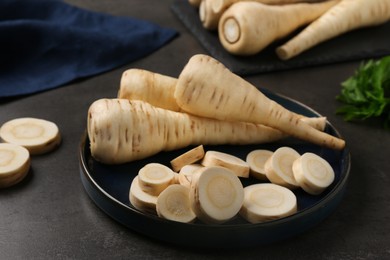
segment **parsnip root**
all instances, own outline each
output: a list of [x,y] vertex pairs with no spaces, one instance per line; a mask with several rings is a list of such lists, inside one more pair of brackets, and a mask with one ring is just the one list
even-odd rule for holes
[[294,177],[297,182],[301,188],[310,194],[317,195],[323,192],[334,180],[335,174],[332,168],[328,162],[319,156],[315,154],[311,153],[305,153],[293,163],[293,171]]
[[207,223],[223,223],[235,217],[239,211],[242,205],[244,197],[244,189],[239,179],[231,170],[221,167],[205,167],[200,170],[196,171],[192,178],[190,193],[190,199],[193,211],[199,219]]
[[170,162],[173,170],[176,172],[180,171],[183,166],[195,163],[203,158],[205,153],[204,150],[203,145],[200,145],[196,147],[177,157]]
[[278,129],[290,135],[316,144],[334,149],[343,149],[345,146],[345,141],[314,128],[301,120],[301,116],[286,109],[274,101],[269,99],[255,87],[237,75],[231,72],[222,64],[211,57],[206,55],[199,54],[193,56],[184,68],[179,76],[174,95],[177,102],[181,109],[188,113],[204,117],[215,118],[221,120],[251,122],[257,124],[264,124]]
[[139,184],[139,180],[138,176],[135,176],[131,184],[129,192],[129,198],[130,202],[134,207],[140,211],[153,214],[157,214],[156,208],[157,200],[158,197],[150,194],[142,190]]
[[157,163],[149,163],[140,169],[138,175],[138,180],[140,188],[145,192],[152,195],[157,196],[167,187],[175,182],[175,177],[176,173],[174,173],[171,169],[164,165]]
[[179,184],[180,184],[186,187],[190,188],[192,176],[195,172],[196,171],[203,167],[205,167],[199,164],[191,164],[187,165],[184,165],[186,166],[182,167],[179,173],[178,178]]
[[286,5],[268,5],[256,2],[248,1],[241,1],[234,4],[227,9],[222,15],[219,21],[218,33],[220,41],[224,48],[229,52],[236,55],[252,55],[261,51],[273,42],[286,36],[302,26],[310,23],[322,15],[330,8],[336,4],[340,0],[333,0],[316,3],[301,3]]
[[19,118],[11,120],[3,124],[0,129],[0,137],[4,142],[16,144],[24,147],[28,150],[31,155],[42,154],[51,151],[57,147],[61,143],[61,138],[59,130],[56,124],[52,122],[46,120],[28,117],[24,118]]
[[167,219],[174,221],[185,223],[189,223],[195,221],[196,217],[195,213],[192,211],[189,198],[189,188],[178,184],[173,184],[168,187],[158,196],[157,201],[156,207],[158,216]]
[[260,149],[252,151],[246,156],[246,161],[250,168],[250,175],[255,178],[264,181],[268,180],[267,175],[266,177],[265,165],[266,161],[272,156],[273,152],[268,150]]
[[29,171],[31,162],[30,161],[30,155],[27,149],[21,146],[13,144],[5,143],[0,143],[0,188],[6,188],[14,185],[18,183],[23,180]]
[[290,190],[284,187],[270,183],[260,183],[251,185],[244,188],[245,197],[243,203],[240,214],[243,218],[252,223],[259,223],[273,220],[292,215],[297,212],[297,199],[294,193]]
[[300,157],[300,154],[292,148],[288,147],[280,147],[275,151],[270,158],[266,161],[265,166],[266,176],[272,183],[280,185],[286,187],[290,189],[296,189],[299,185],[295,179],[292,168],[293,162]]
[[205,154],[203,159],[201,163],[204,166],[220,166],[229,169],[235,173],[238,177],[242,177],[247,178],[249,177],[249,166],[246,162],[239,158],[230,154],[225,153],[216,151],[207,151]]
[[279,58],[283,60],[288,60],[313,47],[325,41],[333,38],[350,31],[361,28],[382,24],[390,20],[390,1],[386,0],[343,0],[331,8],[314,22],[309,25],[297,35],[276,49],[276,52]]

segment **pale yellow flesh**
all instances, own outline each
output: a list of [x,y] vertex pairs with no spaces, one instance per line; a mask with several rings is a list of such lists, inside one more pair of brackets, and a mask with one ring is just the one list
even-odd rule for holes
[[25,117],[27,118],[19,118],[11,120],[3,124],[0,129],[0,137],[4,142],[16,144],[24,147],[33,155],[37,154],[41,154],[52,151],[54,149],[60,144],[61,138],[59,130],[56,124],[52,122],[46,120],[35,118]]
[[168,187],[158,196],[157,201],[156,207],[158,216],[167,219],[174,221],[180,222],[187,223],[193,222],[196,218],[196,214],[192,211],[189,198],[189,188],[183,186],[179,184],[173,184]]
[[129,194],[129,198],[130,202],[134,207],[140,211],[153,214],[157,214],[156,209],[157,200],[157,196],[151,195],[143,191],[139,185],[138,176],[136,176],[133,180],[130,187]]
[[204,157],[201,163],[204,166],[220,166],[229,169],[235,173],[238,177],[242,177],[247,178],[249,177],[249,166],[246,162],[239,158],[233,155],[217,151],[211,151],[211,150],[206,152]]
[[189,164],[191,165],[186,165],[183,167],[181,169],[179,173],[178,179],[179,183],[180,184],[184,186],[189,188],[191,184],[192,175],[198,170],[203,167],[205,167],[199,164]]
[[242,205],[244,197],[244,192],[243,187],[238,177],[231,170],[221,167],[205,167],[200,170],[196,171],[192,178],[190,192],[190,199],[193,211],[199,219],[206,223],[223,223],[231,219],[236,216]]
[[182,154],[170,161],[173,170],[176,172],[180,171],[183,166],[187,165],[192,164],[197,162],[203,158],[205,153],[204,150],[203,145],[200,145]]
[[158,163],[149,163],[140,169],[138,173],[138,179],[140,188],[145,192],[152,195],[156,196],[160,194],[164,189],[170,185],[175,182],[175,178],[176,174],[172,170],[166,166]]
[[266,176],[272,183],[276,184],[292,189],[298,188],[298,184],[295,179],[292,168],[294,161],[300,157],[300,154],[292,148],[288,147],[280,147],[275,151],[270,158],[266,161],[265,166]]
[[265,165],[266,161],[272,156],[273,152],[268,150],[260,149],[252,151],[246,156],[246,161],[250,168],[250,175],[255,178],[261,180],[269,180],[266,176]]
[[6,188],[14,185],[18,183],[23,180],[29,171],[30,167],[30,155],[27,149],[21,146],[13,144],[4,143],[0,143],[0,188]]
[[298,159],[293,163],[293,171],[294,177],[297,182],[301,188],[310,194],[317,195],[323,192],[334,180],[335,174],[332,168],[328,162],[319,156],[315,154],[311,153],[305,153]]
[[297,199],[294,193],[290,190],[284,187],[270,183],[263,183],[259,184],[254,184],[244,188],[245,195],[242,207],[239,214],[248,221],[252,223],[259,223],[273,220],[292,215],[297,212]]

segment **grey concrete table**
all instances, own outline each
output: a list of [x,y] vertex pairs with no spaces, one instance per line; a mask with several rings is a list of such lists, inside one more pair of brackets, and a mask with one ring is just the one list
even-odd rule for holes
[[28,180],[21,185],[0,191],[0,259],[79,259],[174,258],[183,259],[216,258],[299,259],[390,259],[390,166],[390,134],[376,125],[346,123],[334,112],[339,105],[335,99],[340,90],[340,83],[354,72],[360,62],[352,62],[281,72],[269,73],[246,77],[253,84],[264,87],[302,102],[327,117],[344,136],[351,150],[352,160],[351,176],[345,197],[335,211],[326,220],[303,234],[288,240],[265,246],[240,250],[208,250],[183,248],[155,241],[126,228],[109,217],[94,204],[85,191],[80,180],[78,154],[79,144],[86,125],[86,115],[89,105],[95,100],[102,97],[115,97],[122,71],[129,68],[141,68],[176,77],[191,55],[206,52],[170,10],[171,1],[147,0],[68,0],[67,2],[92,10],[144,19],[179,30],[180,36],[163,48],[142,59],[105,73],[71,83],[57,89],[21,98],[3,101],[0,105],[0,117],[1,121],[23,116],[44,117],[57,123],[63,135],[63,143],[54,153],[33,157],[33,166]]

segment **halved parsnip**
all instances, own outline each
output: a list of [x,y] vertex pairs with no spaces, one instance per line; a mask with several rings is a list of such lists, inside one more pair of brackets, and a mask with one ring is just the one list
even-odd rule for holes
[[217,166],[213,166],[211,167],[205,167],[196,171],[192,177],[190,192],[190,199],[193,211],[199,219],[207,223],[223,223],[235,217],[242,205],[244,197],[244,190],[242,184],[237,176],[230,170],[226,168]]
[[33,155],[38,154],[42,154],[51,151],[59,145],[61,141],[61,136],[58,128],[56,124],[52,122],[45,120],[36,118],[26,117],[24,118],[19,118],[11,120],[3,124],[0,129],[0,137],[4,142],[16,144],[24,147]]
[[21,146],[13,144],[5,143],[0,143],[0,188],[4,188],[9,187],[18,183],[26,176],[30,168],[30,155],[27,149]]
[[143,212],[148,213],[157,214],[156,209],[157,200],[157,196],[152,195],[147,193],[142,190],[139,184],[139,179],[137,175],[133,180],[130,187],[129,196],[130,203],[137,209]]
[[244,188],[245,195],[243,205],[240,211],[240,215],[248,221],[252,223],[258,223],[277,219],[291,215],[297,212],[297,199],[294,193],[290,190],[284,187],[270,183],[261,183],[250,185]]
[[201,164],[205,166],[219,166],[227,168],[231,170],[239,177],[243,177],[248,178],[249,176],[249,167],[247,163],[241,159],[233,155],[221,152],[215,151],[211,151],[211,150],[206,152],[202,161]]
[[299,186],[294,177],[292,169],[293,162],[300,157],[300,154],[292,148],[288,147],[281,147],[276,150],[273,154],[267,161],[265,165],[265,169],[267,178],[273,183],[278,184],[291,189],[297,188]]
[[192,164],[200,160],[204,157],[205,152],[204,151],[203,145],[200,145],[196,147],[177,157],[170,162],[173,170],[176,172],[180,171],[181,168],[186,165]]
[[324,159],[317,155],[309,152],[304,154],[293,163],[293,172],[295,179],[301,188],[310,194],[317,195],[321,193],[334,181],[335,175],[333,169],[329,163]]
[[196,218],[196,214],[192,211],[189,198],[189,188],[178,184],[172,184],[159,194],[156,206],[158,216],[167,219],[180,222],[187,223],[193,222]]
[[269,180],[266,176],[265,168],[264,167],[267,160],[272,156],[273,152],[268,150],[262,149],[257,149],[259,150],[254,150],[249,153],[246,158],[246,162],[247,162],[250,168],[250,175],[257,179],[262,180]]
[[140,169],[138,175],[138,179],[140,188],[145,192],[152,195],[157,196],[167,187],[175,182],[175,178],[176,174],[171,169],[164,165],[159,163],[149,163]]

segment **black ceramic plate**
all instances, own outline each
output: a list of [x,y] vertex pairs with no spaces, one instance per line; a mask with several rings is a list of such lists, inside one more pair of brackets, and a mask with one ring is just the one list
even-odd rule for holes
[[[191,148],[188,148],[170,152],[163,152],[144,160],[118,165],[105,165],[96,161],[91,157],[88,137],[83,136],[80,148],[80,169],[81,179],[86,191],[93,201],[108,215],[125,226],[150,237],[178,245],[201,247],[242,247],[266,244],[291,237],[299,234],[318,224],[333,212],[343,197],[349,175],[350,163],[350,156],[348,150],[337,151],[324,148],[291,138],[275,143],[259,145],[235,146],[205,146],[205,150],[217,150],[233,154],[244,159],[249,152],[255,149],[265,149],[274,150],[281,146],[289,146],[295,149],[300,153],[311,152],[318,154],[329,162],[335,171],[335,182],[319,196],[310,195],[299,189],[295,191],[298,201],[298,212],[291,216],[280,219],[258,224],[250,224],[239,216],[224,224],[204,224],[199,221],[191,224],[186,224],[162,219],[154,215],[142,213],[136,209],[130,204],[128,196],[131,182],[141,167],[150,162],[158,162],[169,166],[169,161]],[[291,99],[263,90],[264,94],[292,111],[309,116],[320,116],[315,111]],[[335,136],[340,136],[336,129],[328,123],[325,131]],[[242,180],[244,186],[257,182],[256,180],[250,178]]]

